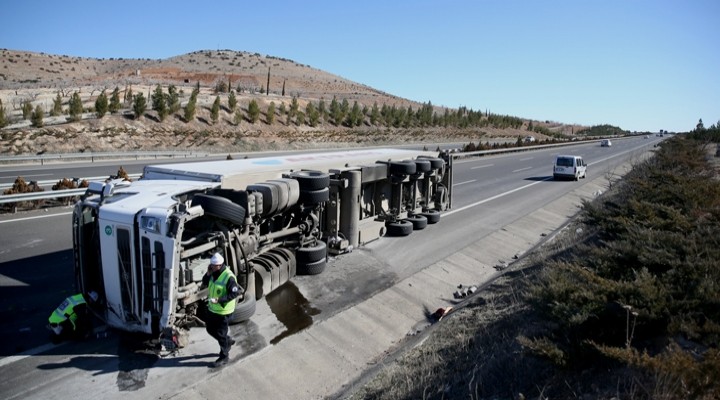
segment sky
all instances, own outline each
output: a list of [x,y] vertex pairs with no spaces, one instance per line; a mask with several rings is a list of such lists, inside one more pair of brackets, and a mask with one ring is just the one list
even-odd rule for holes
[[194,1],[0,0],[0,48],[97,58],[141,58],[162,59],[199,50],[229,49],[287,58],[404,98],[439,106],[467,108],[537,120],[586,125],[611,124],[630,131],[660,131],[683,132],[692,130],[701,118],[706,126],[720,123],[720,0],[458,0],[412,1],[364,0],[254,1],[232,0]]

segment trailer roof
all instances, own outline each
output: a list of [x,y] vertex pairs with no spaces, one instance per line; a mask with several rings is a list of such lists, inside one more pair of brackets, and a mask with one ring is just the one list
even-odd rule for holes
[[325,170],[353,166],[372,164],[378,161],[410,159],[421,155],[430,156],[437,156],[436,152],[382,148],[319,153],[298,154],[237,160],[227,160],[187,163],[153,165],[145,167],[144,175],[146,179],[166,179],[170,176],[176,176],[182,179],[222,182],[226,178],[238,175],[252,175],[270,173],[275,173],[279,174],[293,171],[313,169]]

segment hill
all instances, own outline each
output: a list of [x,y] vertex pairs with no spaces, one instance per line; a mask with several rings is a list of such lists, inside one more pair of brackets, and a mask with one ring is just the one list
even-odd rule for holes
[[[519,136],[534,135],[537,139],[571,136],[583,127],[547,121],[534,121],[464,109],[450,109],[405,99],[288,59],[233,50],[203,50],[165,59],[98,59],[0,49],[0,99],[4,108],[6,124],[0,133],[0,154],[31,154],[47,152],[122,151],[160,149],[192,150],[221,148],[225,151],[388,144],[413,142],[513,140]],[[163,119],[152,107],[151,96],[159,86],[166,96],[170,85],[177,89],[180,107]],[[119,111],[99,117],[95,112],[95,102],[103,91],[109,96],[117,88],[121,102]],[[69,122],[70,100],[75,92],[80,96],[84,112],[79,121]],[[194,89],[198,90],[195,118],[184,119],[184,110]],[[147,109],[138,117],[133,110],[133,99],[141,93],[147,102]],[[39,106],[43,119],[33,128],[28,110],[35,111]],[[217,117],[213,119],[212,105],[217,97],[221,101]],[[55,117],[51,113],[58,98],[63,112]],[[237,98],[237,108],[233,109],[229,101],[230,91]],[[255,101],[259,111],[256,121],[252,116],[251,105]]]

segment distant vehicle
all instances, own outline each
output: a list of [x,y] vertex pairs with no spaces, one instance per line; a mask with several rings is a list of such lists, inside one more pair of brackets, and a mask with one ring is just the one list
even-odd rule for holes
[[555,180],[564,179],[572,179],[576,181],[582,178],[586,178],[586,173],[587,165],[584,161],[581,156],[573,155],[558,155],[555,160],[553,168],[553,177]]
[[645,139],[649,139],[649,135],[645,135],[644,138]]
[[531,143],[536,141],[536,139],[532,136],[526,136],[524,139],[525,142],[527,143]]
[[608,139],[603,139],[601,142],[601,147],[610,147],[612,146],[612,142]]

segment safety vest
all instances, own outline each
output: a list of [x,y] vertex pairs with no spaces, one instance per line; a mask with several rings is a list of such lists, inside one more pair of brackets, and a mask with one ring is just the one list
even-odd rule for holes
[[[227,290],[226,286],[228,281],[231,277],[235,279],[235,276],[230,269],[226,267],[215,282],[213,277],[210,278],[208,286],[208,298],[220,298],[227,295]],[[236,301],[234,298],[223,306],[219,303],[208,303],[208,310],[216,314],[225,315],[233,313],[236,305]]]
[[86,302],[82,294],[76,294],[65,299],[53,312],[49,318],[49,324],[59,324],[63,322],[68,318],[64,315],[68,313],[70,322],[72,323],[73,329],[77,329],[75,323],[78,317],[74,311],[74,307],[81,304],[85,304]]

